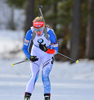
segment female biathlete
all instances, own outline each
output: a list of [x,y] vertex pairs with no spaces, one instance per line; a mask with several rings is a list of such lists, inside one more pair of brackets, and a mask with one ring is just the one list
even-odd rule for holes
[[[54,57],[54,55],[58,53],[58,48],[57,39],[55,34],[53,30],[54,29],[49,28],[49,27],[44,25],[44,22],[42,18],[40,17],[36,17],[33,21],[33,25],[29,31],[27,33],[25,37],[23,48],[23,50],[26,56],[30,61],[30,67],[32,72],[32,76],[28,82],[26,88],[24,99],[25,100],[30,100],[30,96],[31,96],[36,82],[38,77],[41,63],[42,60],[42,78],[44,93],[44,100],[50,100],[51,92],[51,87],[49,78],[49,74],[52,68]],[[32,39],[33,43],[33,45],[31,51],[31,55],[29,52],[29,47]]]

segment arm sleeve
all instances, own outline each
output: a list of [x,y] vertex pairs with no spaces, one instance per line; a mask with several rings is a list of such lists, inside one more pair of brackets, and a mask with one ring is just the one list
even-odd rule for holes
[[26,34],[24,41],[23,47],[23,51],[28,59],[29,59],[30,55],[31,56],[29,52],[30,42],[31,44],[32,35],[33,31],[32,33],[31,28]]
[[51,28],[48,32],[49,36],[50,34],[49,38],[51,42],[52,48],[53,49],[49,49],[45,52],[47,53],[52,54],[57,54],[58,52],[58,45],[56,36],[53,30]]

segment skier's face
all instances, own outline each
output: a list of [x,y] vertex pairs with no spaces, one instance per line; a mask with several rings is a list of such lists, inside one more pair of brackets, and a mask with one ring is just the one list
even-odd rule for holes
[[35,33],[39,36],[41,36],[43,32],[44,28],[44,26],[40,28],[34,28]]
[[37,22],[33,22],[33,28],[35,33],[39,36],[41,36],[43,32],[44,28],[44,22],[42,21],[35,21]]

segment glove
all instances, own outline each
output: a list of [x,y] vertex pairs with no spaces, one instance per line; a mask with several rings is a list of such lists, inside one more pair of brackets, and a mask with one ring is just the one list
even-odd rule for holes
[[45,52],[49,54],[55,54],[56,51],[54,49],[50,49],[46,47],[46,44],[42,45],[40,42],[39,47],[40,49]]
[[34,62],[38,60],[38,59],[40,59],[35,56],[31,56],[29,57],[30,61]]
[[47,50],[46,44],[42,45],[43,44],[39,43],[39,47],[42,51],[46,52]]

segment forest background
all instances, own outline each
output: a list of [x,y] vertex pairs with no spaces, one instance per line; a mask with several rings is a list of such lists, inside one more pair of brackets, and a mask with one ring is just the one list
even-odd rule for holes
[[[58,40],[59,48],[59,52],[65,55],[69,56],[74,59],[82,59],[86,58],[90,59],[94,59],[94,27],[93,29],[94,23],[94,1],[92,0],[49,0],[51,1],[43,0],[4,0],[0,0],[0,9],[3,10],[3,12],[4,14],[4,9],[3,8],[2,3],[5,3],[11,10],[9,14],[8,12],[7,11],[9,10],[5,8],[5,13],[7,12],[7,13],[6,15],[3,14],[1,12],[0,16],[6,17],[7,20],[8,15],[9,15],[9,19],[6,21],[4,18],[2,21],[2,17],[0,17],[0,29],[4,29],[19,30],[24,30],[24,37],[26,33],[29,30],[32,25],[32,22],[35,17],[40,15],[38,7],[38,5],[43,5],[43,9],[42,9],[45,21],[49,25],[53,28],[56,34]],[[56,55],[56,58],[54,58],[58,61],[63,60],[61,61],[69,60],[64,57],[59,56],[61,55]],[[18,16],[14,13],[15,11],[15,9],[21,12],[21,14],[17,20],[19,20],[15,22],[15,16]]]

